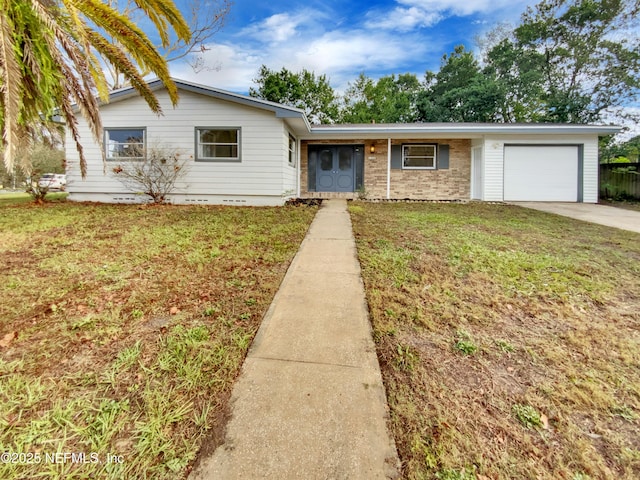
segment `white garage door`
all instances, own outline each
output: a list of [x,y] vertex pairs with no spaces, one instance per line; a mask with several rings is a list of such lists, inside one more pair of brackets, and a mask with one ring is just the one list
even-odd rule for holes
[[504,201],[551,201],[574,202],[578,201],[578,146],[522,146],[506,145],[504,153]]

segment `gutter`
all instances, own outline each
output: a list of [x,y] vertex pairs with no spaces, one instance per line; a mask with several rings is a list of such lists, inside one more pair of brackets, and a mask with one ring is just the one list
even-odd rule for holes
[[623,128],[618,126],[592,125],[546,124],[480,124],[476,125],[464,124],[396,124],[382,125],[378,124],[350,125],[333,125],[329,127],[317,126],[312,126],[310,130],[311,137],[322,136],[330,136],[334,134],[346,135],[369,134],[494,134],[594,134],[605,135],[619,133]]

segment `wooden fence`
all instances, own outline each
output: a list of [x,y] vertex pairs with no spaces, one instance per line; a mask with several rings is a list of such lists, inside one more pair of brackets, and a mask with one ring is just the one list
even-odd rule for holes
[[602,198],[633,199],[640,200],[640,163],[612,163],[610,164],[600,164],[599,196]]

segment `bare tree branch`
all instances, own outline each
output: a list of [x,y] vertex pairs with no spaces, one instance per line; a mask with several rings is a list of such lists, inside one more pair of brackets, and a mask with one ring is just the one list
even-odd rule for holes
[[175,190],[175,185],[187,172],[187,164],[188,158],[182,158],[180,152],[174,148],[160,145],[148,148],[144,160],[134,160],[122,162],[112,169],[113,176],[132,192],[149,196],[153,203],[166,203],[168,195]]
[[[203,54],[211,49],[206,45],[224,26],[226,18],[230,11],[232,0],[189,0],[187,9],[182,12],[191,30],[191,37],[189,41],[174,37],[170,39],[169,44],[160,49],[163,56],[168,63],[187,58],[187,62],[195,72],[206,70],[219,70],[219,65],[207,65]],[[142,12],[133,0],[109,0],[109,4],[131,18]],[[105,66],[109,74],[111,90],[128,86],[120,71],[110,65]]]

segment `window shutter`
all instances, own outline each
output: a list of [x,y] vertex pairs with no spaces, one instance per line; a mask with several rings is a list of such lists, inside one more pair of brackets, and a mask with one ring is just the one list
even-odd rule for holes
[[391,145],[391,169],[402,169],[402,145]]
[[309,148],[308,157],[308,192],[315,192],[316,188],[316,167],[317,151]]
[[443,144],[438,144],[437,161],[437,169],[449,169],[449,145]]

